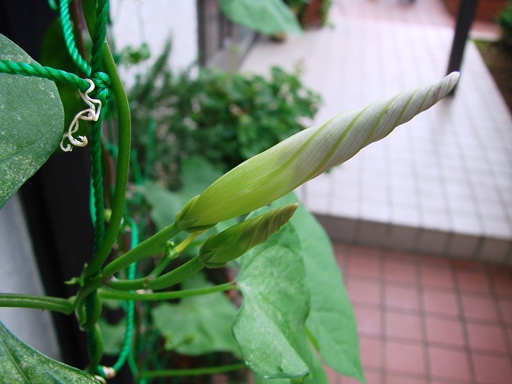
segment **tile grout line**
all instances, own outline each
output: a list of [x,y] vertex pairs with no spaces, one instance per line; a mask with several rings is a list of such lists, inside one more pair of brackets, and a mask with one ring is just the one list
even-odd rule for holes
[[490,284],[490,295],[493,300],[495,308],[497,311],[499,319],[499,325],[501,329],[502,334],[505,338],[505,342],[507,349],[507,357],[510,361],[512,358],[512,341],[511,341],[507,331],[507,325],[504,314],[499,303],[499,295],[495,292],[491,277],[490,263],[485,263],[485,267],[486,275]]
[[454,289],[458,307],[459,313],[458,319],[461,325],[463,335],[464,343],[465,344],[463,349],[465,353],[466,358],[470,372],[471,378],[471,383],[478,384],[476,380],[476,375],[475,368],[473,363],[471,346],[469,338],[469,332],[467,326],[467,321],[466,316],[464,310],[462,299],[462,290],[456,277],[455,273],[455,269],[453,265],[453,259],[450,262],[450,268],[453,284],[454,282]]
[[379,261],[379,282],[381,289],[380,295],[381,323],[381,368],[380,372],[381,380],[382,384],[393,384],[391,383],[387,383],[387,379],[386,375],[387,371],[386,358],[387,338],[386,325],[386,315],[387,311],[386,300],[386,288],[384,260],[384,251],[382,247],[379,251],[378,259]]
[[429,348],[427,331],[426,322],[426,317],[427,315],[425,307],[424,298],[424,288],[421,279],[421,275],[420,260],[416,252],[414,254],[414,263],[416,279],[415,280],[416,284],[415,285],[418,291],[419,299],[419,308],[421,320],[423,341],[422,344],[424,348],[425,360],[426,377],[427,383],[431,383],[431,365],[429,355]]

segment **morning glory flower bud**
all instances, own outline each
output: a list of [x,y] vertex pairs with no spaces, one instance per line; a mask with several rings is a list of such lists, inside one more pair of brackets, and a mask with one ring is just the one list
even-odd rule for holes
[[236,259],[252,248],[266,241],[267,238],[278,231],[290,219],[297,208],[299,204],[291,204],[270,211],[253,219],[247,220],[231,227],[226,230],[207,239],[200,249],[199,254],[199,259],[207,268],[218,268],[223,266],[228,262]]
[[331,168],[344,162],[352,157],[364,147],[387,136],[395,127],[410,120],[416,115],[432,106],[447,95],[458,81],[459,73],[454,72],[444,78],[422,87],[405,91],[393,97],[379,100],[364,108],[356,109],[341,114],[322,124],[303,130],[234,168],[216,181],[178,213],[176,221],[184,230],[193,231],[197,228],[214,225],[219,222],[244,214],[270,203]]

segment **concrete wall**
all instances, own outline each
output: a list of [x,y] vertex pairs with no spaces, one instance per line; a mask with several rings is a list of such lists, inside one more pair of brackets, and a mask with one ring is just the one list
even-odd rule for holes
[[[0,292],[7,293],[18,293],[44,295],[42,283],[38,271],[28,232],[18,197],[14,195],[0,210]],[[37,350],[55,359],[60,359],[56,335],[49,312],[44,312],[36,309],[14,308],[0,308],[0,321],[14,334]]]
[[[197,59],[198,55],[197,30],[197,6],[195,0],[111,0],[111,14],[113,22],[113,37],[118,50],[130,45],[134,47],[138,47],[145,42],[149,45],[151,56],[150,63],[160,55],[167,40],[172,39],[172,49],[170,64],[174,69],[181,69],[187,67]],[[141,69],[127,71],[122,69],[121,74],[127,85],[130,85],[133,74]],[[147,63],[140,68],[148,67]]]

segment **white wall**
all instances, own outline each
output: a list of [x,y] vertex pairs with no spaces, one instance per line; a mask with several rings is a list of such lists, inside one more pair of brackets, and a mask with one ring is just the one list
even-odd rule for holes
[[[117,49],[121,49],[129,45],[138,47],[145,42],[149,45],[150,51],[152,56],[150,62],[156,58],[162,51],[166,41],[170,38],[172,39],[172,50],[170,62],[173,69],[181,69],[187,67],[198,58],[197,29],[197,11],[196,0],[111,0],[111,14],[113,21],[113,35]],[[129,84],[133,71],[121,71],[121,77]]]
[[[44,295],[42,283],[38,272],[34,254],[18,196],[14,195],[0,210],[0,293],[18,293]],[[55,331],[51,320],[50,313],[35,309],[15,308],[0,308],[0,320],[14,334],[37,350],[49,356],[58,360],[60,356]]]

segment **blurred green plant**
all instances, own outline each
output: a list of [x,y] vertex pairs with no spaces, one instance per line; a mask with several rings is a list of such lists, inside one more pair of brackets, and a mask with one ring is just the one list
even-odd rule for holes
[[502,33],[501,40],[502,42],[507,48],[512,49],[512,1],[508,0],[506,7],[503,10],[498,16],[497,21],[501,28]]
[[281,33],[290,33],[301,34],[302,30],[296,18],[296,14],[289,8],[283,0],[260,0],[256,1],[250,0],[219,0],[219,5],[224,14],[232,21],[253,30],[264,34],[271,35]]
[[227,171],[247,159],[265,150],[305,128],[305,123],[314,117],[321,102],[320,96],[304,86],[298,77],[301,68],[290,74],[278,67],[271,68],[270,78],[239,73],[228,73],[213,69],[200,69],[196,77],[189,70],[176,74],[166,67],[171,45],[167,45],[164,51],[146,75],[138,77],[129,94],[130,103],[132,108],[133,144],[139,162],[147,177],[155,179],[172,190],[179,189],[179,170],[183,159],[192,156],[203,157],[223,171]]

